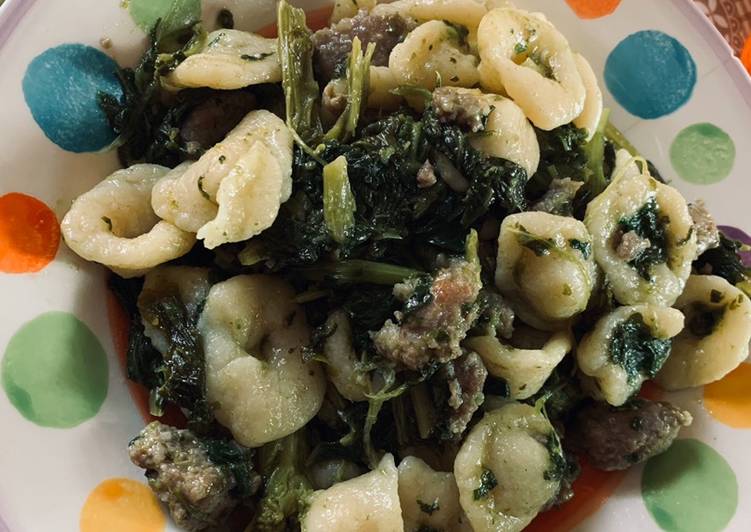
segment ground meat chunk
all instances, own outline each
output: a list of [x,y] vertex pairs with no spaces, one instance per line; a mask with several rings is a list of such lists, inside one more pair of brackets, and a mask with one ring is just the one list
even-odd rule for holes
[[697,239],[697,247],[696,256],[698,257],[707,250],[719,246],[720,240],[720,236],[719,231],[715,222],[702,200],[699,200],[688,205],[689,212],[694,224],[693,229]]
[[418,172],[416,178],[418,188],[428,188],[432,186],[436,183],[437,179],[433,166],[428,159],[426,160]]
[[651,246],[651,243],[649,239],[641,237],[634,231],[628,231],[620,236],[616,249],[617,256],[627,262],[629,262],[637,258],[640,254]]
[[372,66],[386,66],[391,51],[407,34],[413,27],[412,23],[397,14],[389,14],[382,16],[370,15],[362,9],[352,18],[344,18],[329,28],[325,28],[315,32],[312,38],[315,47],[314,56],[314,65],[319,82],[326,83],[333,78],[342,77],[343,71],[342,66],[349,55],[354,37],[359,37],[364,50],[369,43],[375,43],[376,47],[371,62]]
[[241,91],[228,91],[216,95],[203,102],[190,111],[182,123],[180,131],[181,136],[188,146],[192,146],[198,156],[207,149],[213,146],[224,138],[230,130],[234,128],[247,113],[256,107],[256,99],[253,94]]
[[[418,369],[433,361],[446,362],[462,355],[460,343],[477,317],[478,309],[475,303],[481,287],[479,265],[462,260],[454,260],[446,267],[438,270],[430,287],[432,300],[406,317],[397,312],[396,321],[388,320],[379,331],[371,333],[377,351],[382,355],[397,362],[410,369]],[[395,297],[405,300],[409,297],[412,285],[406,283],[394,286]]]
[[530,210],[535,211],[539,211],[562,216],[573,216],[573,201],[577,192],[583,183],[579,181],[575,181],[570,178],[559,179],[555,177],[551,182],[548,189],[542,197],[535,203],[531,206]]
[[644,399],[635,399],[620,407],[615,407],[599,402],[590,404],[579,411],[566,433],[566,441],[575,451],[584,453],[594,467],[604,470],[622,470],[667,450],[677,436],[681,427],[690,425],[692,418],[689,413],[666,402],[655,402]]
[[442,373],[448,386],[449,392],[448,404],[449,412],[446,422],[446,435],[453,439],[461,436],[465,430],[474,413],[482,404],[484,397],[482,392],[488,373],[479,355],[474,352],[470,352],[444,366]]
[[221,523],[238,502],[230,493],[235,487],[234,477],[225,473],[221,468],[211,462],[206,451],[191,431],[177,429],[155,421],[146,426],[141,432],[129,445],[129,457],[134,464],[145,469],[149,484],[160,500],[166,504],[175,523],[182,529],[193,531],[203,530]]
[[439,120],[456,124],[467,129],[472,132],[478,132],[484,129],[487,116],[492,112],[492,101],[476,92],[454,87],[439,87],[434,90],[432,102]]

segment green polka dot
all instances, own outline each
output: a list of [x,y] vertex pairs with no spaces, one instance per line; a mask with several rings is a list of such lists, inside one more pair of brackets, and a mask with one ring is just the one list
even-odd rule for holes
[[676,441],[668,451],[651,459],[646,463],[642,478],[641,490],[646,507],[661,528],[669,532],[714,532],[723,530],[735,513],[738,502],[738,484],[734,473],[724,458],[709,446],[695,439],[685,439]]
[[148,32],[150,31],[158,19],[165,17],[170,10],[179,17],[187,17],[187,21],[193,18],[200,19],[201,7],[201,0],[130,0],[128,6],[129,12],[133,20],[143,31]]
[[697,123],[682,130],[675,138],[670,149],[670,155],[672,166],[681,178],[689,182],[697,184],[710,184],[719,182],[730,174],[735,160],[735,146],[732,139],[725,131],[710,123]]
[[98,339],[86,325],[71,314],[63,312],[48,312],[28,322],[17,331],[8,344],[0,367],[3,387],[11,403],[27,419],[41,426],[63,428],[74,427],[97,414],[107,394],[108,382],[108,364],[106,355]]

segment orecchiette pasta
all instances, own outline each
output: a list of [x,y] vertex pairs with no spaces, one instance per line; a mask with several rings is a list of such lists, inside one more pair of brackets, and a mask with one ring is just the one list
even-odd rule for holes
[[655,379],[664,389],[673,390],[703,385],[718,380],[734,369],[748,357],[751,338],[751,302],[743,292],[720,277],[691,275],[688,280],[684,291],[675,303],[675,307],[684,313],[686,325],[682,332],[673,339],[671,353]]
[[165,79],[166,83],[177,88],[188,88],[207,87],[226,90],[237,89],[255,84],[280,82],[281,78],[281,69],[277,53],[277,41],[247,32],[230,29],[221,29],[208,34],[205,48],[200,52],[186,58]]
[[350,18],[355,16],[359,10],[367,10],[369,11],[375,7],[377,3],[377,0],[335,0],[330,20],[330,24],[333,24],[345,18]]
[[486,413],[482,420],[473,428],[462,445],[455,461],[454,472],[459,491],[460,502],[475,532],[520,532],[560,490],[560,474],[555,465],[561,459],[560,450],[553,428],[542,413],[529,405],[511,402],[496,410]]
[[309,344],[309,332],[303,310],[293,302],[294,292],[286,283],[274,277],[259,275],[237,276],[213,286],[208,295],[198,326],[206,359],[207,398],[214,407],[217,420],[228,428],[239,443],[249,447],[256,447],[292,433],[307,423],[318,412],[325,392],[325,378],[317,363],[302,361],[302,348]]
[[402,99],[401,97],[390,92],[399,87],[400,84],[387,66],[371,66],[369,72],[369,89],[367,106],[371,108],[382,109],[397,109],[401,103]]
[[509,398],[514,399],[526,399],[537,393],[555,368],[573,347],[574,343],[572,334],[567,330],[547,334],[543,333],[543,337],[526,345],[514,345],[525,343],[518,341],[518,336],[526,332],[518,326],[514,332],[514,337],[510,342],[491,336],[473,337],[465,341],[466,346],[480,355],[489,373],[504,380],[509,388]]
[[177,296],[185,306],[188,314],[192,316],[197,314],[205,300],[210,288],[207,268],[180,266],[162,266],[152,270],[145,275],[143,287],[138,298],[138,305],[145,334],[157,350],[162,353],[166,353],[168,348],[168,339],[162,330],[157,327],[147,318],[151,304],[168,296]]
[[357,357],[352,345],[352,333],[348,316],[342,311],[336,311],[327,319],[327,326],[334,327],[334,332],[324,341],[324,354],[327,360],[326,371],[331,381],[342,396],[351,401],[362,401],[367,400],[366,394],[370,392],[370,387],[366,376],[356,370]]
[[525,212],[506,217],[502,223],[498,243],[498,252],[495,279],[496,285],[524,321],[537,328],[547,330],[559,329],[571,318],[585,309],[595,282],[597,273],[591,250],[591,238],[584,224],[575,219],[541,212]]
[[432,89],[437,86],[439,77],[443,85],[470,87],[478,83],[477,62],[476,57],[461,50],[461,37],[455,28],[442,21],[432,20],[419,26],[407,35],[403,42],[395,46],[389,57],[389,69],[399,85],[411,85]]
[[533,128],[520,108],[512,101],[501,96],[484,94],[478,90],[457,87],[443,90],[461,91],[466,94],[488,102],[491,110],[486,119],[483,134],[473,137],[470,142],[476,148],[489,155],[506,159],[516,163],[523,167],[529,176],[534,174],[538,166],[540,155],[538,141]]
[[378,4],[372,11],[375,15],[396,13],[422,21],[446,21],[464,26],[471,32],[477,28],[482,18],[487,13],[487,8],[484,2],[475,0],[396,0],[395,2]]
[[413,456],[408,456],[401,461],[398,467],[398,487],[405,532],[417,532],[421,530],[470,531],[468,522],[462,511],[459,501],[459,493],[453,473],[435,471],[421,459]]
[[603,399],[615,407],[624,404],[632,395],[638,391],[645,380],[654,376],[667,358],[670,348],[670,339],[678,334],[683,327],[684,317],[680,311],[672,308],[653,305],[622,306],[599,319],[593,330],[585,335],[577,347],[576,352],[578,366],[582,373],[593,378],[593,382],[585,380],[594,398]]
[[696,237],[686,201],[676,189],[658,182],[645,171],[640,173],[631,156],[624,150],[618,150],[613,180],[605,190],[588,204],[584,222],[592,235],[595,260],[607,276],[616,299],[623,304],[646,303],[672,305],[682,291],[689,274],[696,250]]
[[557,29],[543,17],[514,8],[499,8],[491,11],[482,19],[478,31],[478,45],[481,62],[479,68],[482,87],[495,92],[508,94],[522,109],[528,118],[539,128],[549,130],[570,122],[582,114],[584,107],[586,92],[576,61],[567,41]]
[[347,481],[336,484],[325,490],[316,492],[312,495],[309,508],[302,521],[302,531],[307,532],[403,532],[404,528],[398,490],[398,474],[392,455],[386,454],[375,470]]
[[180,229],[171,223],[159,219],[150,206],[152,189],[157,181],[168,172],[168,168],[149,164],[139,164],[117,171],[75,200],[61,223],[61,231],[68,246],[84,259],[101,263],[124,277],[143,275],[148,269],[181,256],[190,251],[195,241],[195,236]]
[[249,113],[227,136],[224,140],[210,149],[197,161],[180,172],[172,172],[156,184],[152,193],[152,206],[158,215],[186,231],[196,232],[219,216],[215,223],[201,233],[208,238],[207,247],[213,247],[224,242],[244,240],[268,227],[275,218],[280,204],[287,200],[291,193],[292,135],[282,120],[266,110],[257,110]]
[[581,113],[573,122],[577,127],[586,129],[588,133],[587,140],[591,139],[597,129],[602,113],[603,108],[602,93],[598,84],[596,76],[590,64],[581,54],[575,53],[574,58],[580,75],[585,88],[585,97],[583,109]]

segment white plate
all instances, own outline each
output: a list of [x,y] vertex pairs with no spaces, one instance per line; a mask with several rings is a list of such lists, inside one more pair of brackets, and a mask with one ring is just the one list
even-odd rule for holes
[[[5,393],[0,394],[0,532],[124,530],[152,532],[169,528],[144,486],[142,472],[129,463],[125,444],[143,425],[118,361],[110,325],[103,269],[78,259],[62,243],[56,251],[51,222],[31,199],[8,193],[21,193],[42,201],[60,220],[72,200],[118,166],[113,152],[76,153],[59,148],[50,138],[68,147],[95,149],[107,143],[95,126],[101,118],[81,101],[92,103],[92,85],[82,87],[83,81],[113,83],[100,50],[123,65],[131,65],[144,49],[145,38],[119,1],[68,0],[64,2],[8,0],[0,8],[0,289],[0,345]],[[751,165],[751,81],[721,37],[690,0],[624,0],[612,14],[594,19],[580,19],[568,4],[615,5],[617,1],[518,0],[519,5],[542,10],[589,60],[598,76],[615,124],[690,199],[703,198],[720,223],[751,231],[749,170]],[[672,399],[694,413],[695,423],[681,434],[684,442],[658,460],[634,469],[619,483],[619,476],[589,476],[601,495],[616,485],[615,493],[597,513],[597,498],[580,488],[576,503],[539,526],[539,530],[649,530],[661,527],[667,530],[747,530],[751,517],[751,403],[742,396],[732,396],[733,384],[751,391],[751,366],[745,365],[722,384],[679,394]],[[657,30],[674,38],[681,47],[659,35],[659,54],[640,57],[638,79],[611,72],[611,88],[625,81],[624,96],[631,97],[633,113],[671,105],[651,83],[671,84],[679,94],[684,73],[694,64],[696,79],[686,103],[657,119],[642,119],[620,106],[603,80],[606,59],[624,38],[642,30]],[[682,130],[696,123],[710,123],[726,133],[735,149],[734,161],[726,177],[712,184],[691,183],[677,174],[670,161],[671,145]],[[684,173],[696,182],[697,167],[708,167],[697,178],[711,177],[717,165],[729,163],[729,140],[707,125],[682,136],[691,148],[673,148],[679,159],[692,161]],[[204,2],[205,20],[213,22],[218,7],[230,7],[239,29],[255,29],[274,21],[274,0],[210,2]],[[8,237],[27,239],[36,234],[41,240],[31,244],[31,259],[23,263]],[[76,64],[84,71],[100,61],[104,78],[71,75]],[[87,373],[95,382],[86,386],[70,377]],[[46,52],[62,44],[81,43],[94,49],[70,47]],[[89,120],[84,135],[74,135],[82,119]],[[670,65],[683,58],[683,72],[670,71]],[[51,245],[49,265],[38,255]],[[113,47],[103,51],[99,39],[110,38]],[[658,64],[656,77],[648,75],[649,64]],[[642,90],[657,96],[657,101],[642,98]],[[318,0],[304,4],[312,9],[326,3]],[[30,112],[47,128],[48,138]],[[163,0],[149,0],[154,7],[167,3]],[[66,108],[71,112],[62,122],[59,116]],[[26,99],[22,83],[28,70]],[[68,76],[71,85],[65,85],[59,76]],[[1,273],[13,269],[28,270],[20,273]],[[703,400],[705,393],[716,398],[711,402]],[[681,99],[671,92],[673,105]],[[57,80],[41,87],[45,79]]]

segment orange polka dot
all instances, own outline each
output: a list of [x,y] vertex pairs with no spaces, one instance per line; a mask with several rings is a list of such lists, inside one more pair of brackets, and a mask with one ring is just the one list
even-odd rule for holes
[[60,236],[59,225],[55,215],[44,203],[28,195],[17,193],[10,193],[0,197],[0,272],[9,273],[29,273],[39,271],[55,258],[59,244]]
[[80,515],[80,532],[161,532],[165,529],[166,518],[155,496],[147,486],[140,482],[125,478],[112,478],[102,482],[92,491],[85,502]]
[[573,11],[582,19],[593,19],[603,17],[612,14],[621,2],[621,0],[566,0],[566,1]]
[[719,421],[734,428],[751,428],[751,388],[751,364],[744,363],[719,381],[704,386],[704,406],[711,415]]
[[741,54],[741,60],[744,65],[751,75],[751,35],[747,38],[745,45]]

